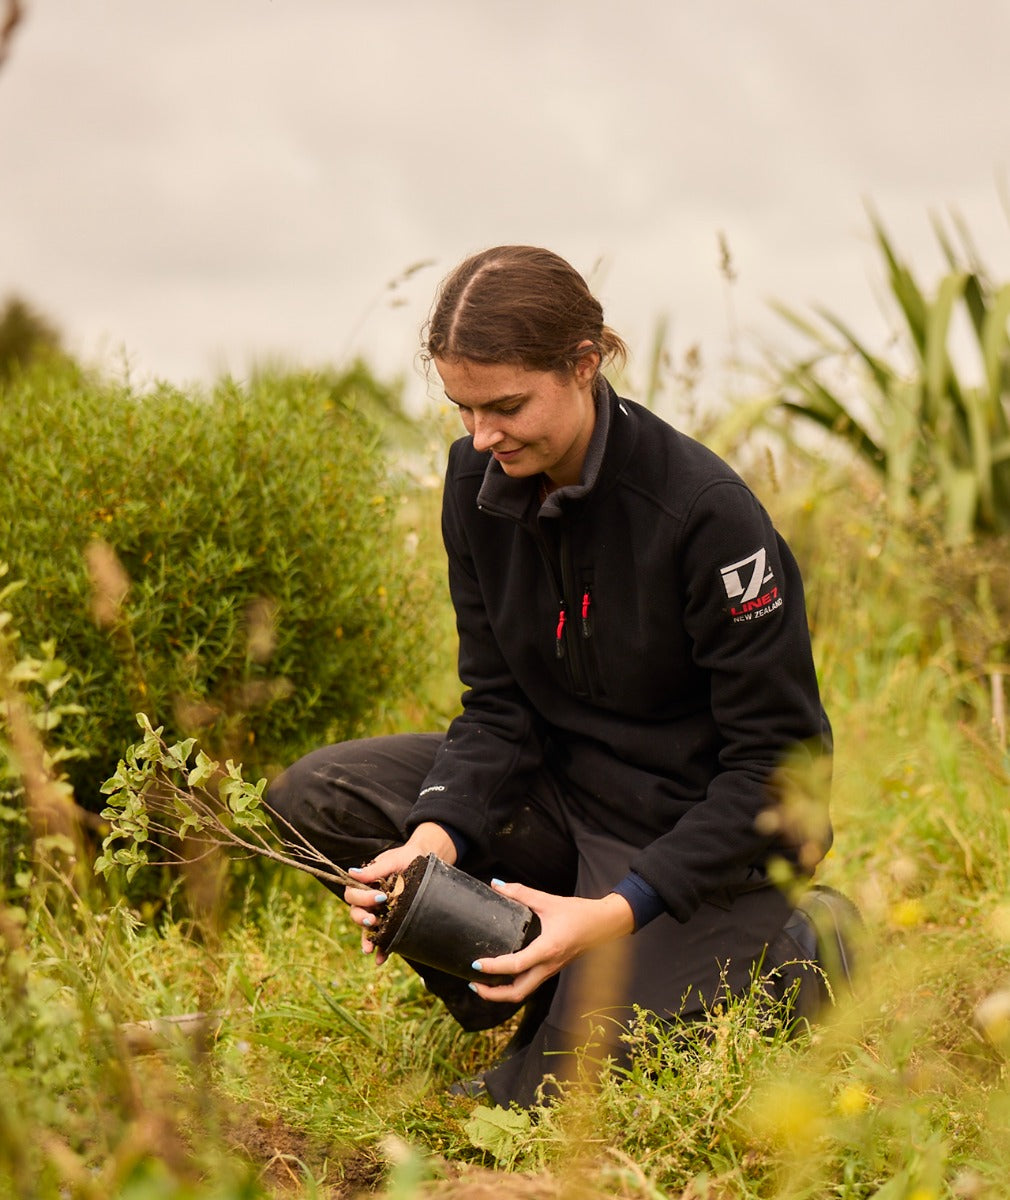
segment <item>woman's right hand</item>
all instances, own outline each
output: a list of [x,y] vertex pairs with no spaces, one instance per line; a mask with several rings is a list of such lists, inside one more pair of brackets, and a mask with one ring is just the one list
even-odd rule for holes
[[418,857],[433,854],[451,865],[455,862],[456,855],[455,846],[443,827],[433,822],[426,822],[418,826],[405,844],[388,849],[364,866],[349,870],[363,885],[359,888],[345,887],[344,897],[350,908],[351,919],[361,927],[361,946],[364,953],[369,954],[376,951],[376,965],[381,965],[387,957],[381,950],[377,950],[368,935],[368,930],[376,921],[376,912],[386,901],[385,893],[373,885],[401,873]]

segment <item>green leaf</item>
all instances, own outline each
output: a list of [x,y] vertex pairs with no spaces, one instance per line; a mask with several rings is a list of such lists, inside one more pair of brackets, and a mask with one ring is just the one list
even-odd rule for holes
[[218,762],[211,759],[201,749],[197,754],[194,766],[187,776],[187,782],[190,787],[194,788],[202,785],[212,778],[219,766]]
[[972,456],[972,467],[978,493],[977,502],[981,521],[990,526],[994,526],[996,519],[994,504],[992,448],[989,425],[986,416],[984,401],[977,389],[969,389],[964,395]]
[[164,728],[160,726],[156,729],[152,728],[148,715],[142,712],[135,715],[135,718],[144,733],[155,738],[160,738]]
[[887,408],[887,423],[885,439],[885,477],[889,510],[901,520],[910,515],[915,488],[914,475],[916,461],[921,452],[920,412],[922,389],[917,382],[908,382],[894,386],[892,395],[893,403]]
[[950,545],[962,545],[969,541],[975,524],[975,517],[978,505],[978,482],[973,470],[955,470],[943,481],[946,501],[945,536]]
[[1010,347],[1007,331],[1007,323],[1010,318],[1010,284],[1006,284],[998,291],[992,306],[985,317],[980,338],[983,362],[986,377],[990,410],[997,419],[1002,418],[1000,433],[1007,429],[1006,415],[1000,403]]
[[[26,580],[15,580],[5,585],[0,591],[0,603],[6,603],[9,598],[26,586]],[[8,573],[9,568],[7,564],[3,563],[0,572],[0,579]]]
[[41,664],[40,660],[32,658],[23,658],[13,665],[7,673],[7,677],[10,682],[16,684],[29,683],[38,681]]
[[39,681],[48,684],[57,683],[61,685],[68,681],[67,664],[61,660],[53,658],[41,663],[39,669]]
[[170,746],[164,751],[164,760],[171,767],[184,770],[188,764],[189,757],[196,743],[196,739],[191,737]]
[[35,846],[44,851],[56,850],[68,856],[73,856],[76,852],[76,848],[72,839],[64,834],[51,834],[36,839]]
[[178,833],[180,838],[184,838],[189,831],[200,832],[205,828],[206,824],[205,819],[193,813],[191,813],[181,819],[178,828]]
[[531,1132],[531,1120],[529,1112],[481,1105],[475,1108],[471,1117],[464,1125],[464,1129],[471,1142],[476,1148],[491,1154],[499,1164],[514,1161]]
[[954,303],[963,292],[966,276],[963,272],[948,274],[941,282],[936,299],[927,309],[923,361],[927,400],[938,406],[942,397],[950,393],[951,365],[947,344],[948,332]]
[[782,318],[810,340],[821,346],[827,354],[837,353],[838,347],[827,338],[821,329],[817,325],[800,315],[793,309],[773,299],[768,305]]
[[926,342],[926,322],[927,306],[923,295],[910,272],[898,258],[881,222],[871,212],[871,219],[877,242],[888,266],[891,291],[900,306],[914,346],[922,357]]
[[840,333],[850,347],[866,365],[879,391],[884,395],[888,394],[896,378],[896,373],[893,367],[884,360],[871,353],[864,343],[856,337],[847,324],[827,311],[822,311],[821,315]]
[[57,728],[61,722],[62,716],[61,712],[58,710],[45,710],[32,714],[32,721],[36,728],[42,732],[49,732]]

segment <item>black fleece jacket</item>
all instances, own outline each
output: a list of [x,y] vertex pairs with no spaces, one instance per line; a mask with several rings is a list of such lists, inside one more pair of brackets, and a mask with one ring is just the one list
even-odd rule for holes
[[[546,761],[566,779],[569,793],[585,815],[639,849],[631,865],[679,920],[686,920],[705,896],[740,883],[774,854],[798,861],[798,842],[760,814],[774,808],[785,776],[831,751],[830,727],[819,700],[799,569],[764,509],[742,479],[712,452],[629,400],[621,400],[601,378],[596,421],[580,484],[559,489],[540,504],[538,479],[511,479],[466,437],[451,447],[443,497],[443,532],[458,629],[463,702],[411,813],[410,828],[429,820],[443,823],[478,845],[508,820],[530,773]],[[831,842],[823,793],[818,850],[801,855],[806,871]]]

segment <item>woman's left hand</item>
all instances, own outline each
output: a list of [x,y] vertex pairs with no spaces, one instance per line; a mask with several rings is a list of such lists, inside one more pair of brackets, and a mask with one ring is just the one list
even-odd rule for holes
[[[541,934],[526,947],[517,953],[478,960],[480,973],[487,976],[487,982],[474,983],[470,986],[482,998],[507,1002],[523,1001],[546,979],[560,971],[566,964],[592,948],[633,932],[634,920],[630,905],[621,895],[612,893],[598,899],[559,896],[529,888],[519,884],[505,884],[495,880],[492,885],[496,891],[531,908],[541,920]],[[494,975],[514,976],[511,983],[495,984]]]

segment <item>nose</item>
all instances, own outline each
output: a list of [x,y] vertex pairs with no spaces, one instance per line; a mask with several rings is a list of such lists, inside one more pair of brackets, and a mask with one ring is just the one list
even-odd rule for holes
[[482,451],[490,449],[501,440],[502,433],[498,425],[496,414],[475,409],[472,416],[473,424],[472,437],[475,450]]

